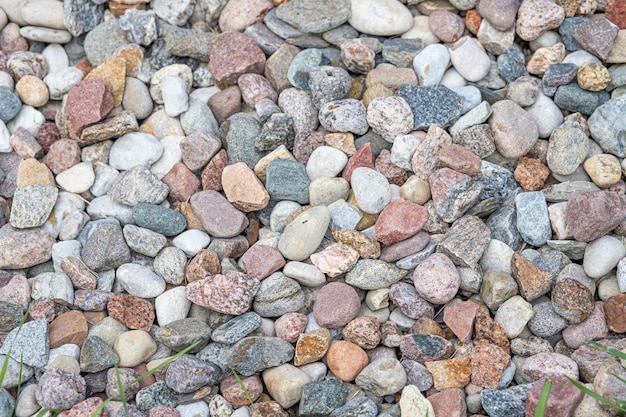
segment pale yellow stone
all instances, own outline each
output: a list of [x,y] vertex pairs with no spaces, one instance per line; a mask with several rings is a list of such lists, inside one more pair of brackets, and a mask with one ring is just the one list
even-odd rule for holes
[[257,177],[254,172],[243,162],[239,162],[225,167],[222,173],[222,186],[228,200],[237,208],[245,212],[257,211],[263,208],[268,204],[270,197],[262,182]]
[[583,167],[594,183],[601,188],[608,188],[617,183],[621,178],[622,172],[619,160],[615,156],[608,154],[598,154],[589,158],[584,162]]
[[579,66],[577,74],[577,81],[580,87],[580,88],[591,91],[599,91],[604,89],[611,82],[611,75],[607,68],[602,65],[597,63],[585,62]]
[[138,365],[150,358],[157,351],[157,344],[147,332],[140,330],[130,330],[119,335],[116,339],[114,345],[114,349],[120,360],[118,364],[121,367],[133,367]]
[[99,66],[91,71],[84,79],[101,79],[107,81],[111,86],[115,106],[119,106],[121,104],[125,87],[126,69],[126,62],[122,57],[116,56],[111,56]]
[[254,172],[259,179],[265,184],[266,178],[266,173],[267,167],[271,161],[283,159],[286,160],[296,160],[286,147],[285,145],[281,145],[266,155],[258,161],[254,168]]
[[39,162],[32,157],[21,162],[18,168],[16,186],[19,188],[31,185],[52,186],[52,187],[56,186],[55,180],[52,173],[45,164]]
[[328,133],[324,138],[325,145],[338,149],[345,153],[349,158],[356,153],[356,148],[354,142],[354,134],[347,132],[341,132],[339,133]]
[[45,83],[40,79],[31,75],[26,75],[19,80],[15,86],[15,89],[23,103],[33,107],[40,107],[47,103],[49,99],[49,92]]
[[617,36],[614,41],[613,46],[606,60],[607,63],[615,64],[616,63],[626,63],[626,29],[624,29],[619,31]]
[[420,205],[424,205],[431,197],[431,193],[429,183],[418,177],[412,174],[407,180],[400,188],[400,196]]

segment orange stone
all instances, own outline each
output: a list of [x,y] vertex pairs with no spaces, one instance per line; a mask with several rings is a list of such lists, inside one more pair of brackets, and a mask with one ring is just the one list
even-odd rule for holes
[[317,361],[323,357],[329,349],[331,337],[328,329],[324,328],[322,328],[306,333],[301,333],[296,344],[294,362],[294,366],[300,366]]
[[468,357],[460,357],[451,359],[429,362],[425,362],[424,365],[433,376],[434,386],[438,391],[451,388],[463,388],[469,384],[471,375],[470,358]]
[[367,354],[362,348],[348,341],[337,341],[331,345],[326,356],[328,366],[331,371],[336,377],[345,382],[349,382],[354,380],[364,368],[368,365],[369,361]]
[[552,282],[552,275],[538,268],[531,262],[516,252],[512,257],[511,264],[512,275],[518,283],[519,293],[529,302],[530,302],[549,292]]
[[116,56],[112,56],[105,61],[99,66],[91,71],[84,79],[101,79],[108,82],[111,86],[111,92],[113,96],[115,106],[119,106],[121,104],[125,87],[126,69],[126,63],[123,58]]
[[19,188],[31,185],[52,186],[56,186],[55,180],[53,174],[45,164],[39,162],[33,158],[25,159],[19,164],[18,169],[16,185]]
[[206,231],[205,230],[200,221],[193,211],[190,203],[183,200],[180,204],[179,211],[183,214],[187,222],[187,229],[193,229],[202,231]]
[[466,12],[465,25],[469,32],[476,35],[480,27],[482,21],[482,17],[480,15],[475,9],[471,9]]
[[252,169],[250,169],[243,161],[227,166],[223,169],[221,178],[222,186],[228,200],[237,208],[245,212],[257,211],[263,208],[269,203],[270,197],[267,191]]
[[515,180],[519,182],[524,191],[537,191],[542,189],[546,180],[550,173],[549,168],[538,159],[522,157],[518,160],[518,164],[515,170],[514,175]]
[[507,352],[498,346],[485,340],[476,340],[470,355],[471,365],[471,382],[475,385],[485,388],[493,389],[497,388],[503,372],[510,364],[510,357]]
[[82,312],[75,310],[60,315],[51,322],[49,328],[50,348],[53,349],[66,344],[74,344],[82,347],[82,345],[87,336],[88,326],[87,321]]
[[221,273],[221,267],[220,260],[216,252],[208,249],[201,249],[188,264],[185,271],[187,282],[191,282],[203,279],[207,277]]
[[338,149],[345,153],[349,158],[356,153],[356,148],[354,142],[354,134],[347,132],[340,132],[338,133],[328,133],[324,138],[325,145]]

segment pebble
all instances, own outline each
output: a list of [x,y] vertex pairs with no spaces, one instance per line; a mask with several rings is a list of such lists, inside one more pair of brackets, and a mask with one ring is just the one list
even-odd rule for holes
[[589,243],[585,249],[583,261],[583,267],[586,275],[593,279],[597,279],[605,275],[617,266],[618,262],[626,255],[626,249],[620,240],[611,236],[603,236]]
[[502,155],[508,158],[517,158],[526,154],[535,144],[538,138],[539,134],[536,123],[528,113],[511,100],[502,100],[492,105],[492,114],[489,120],[489,125],[492,130],[496,148]]
[[[348,22],[353,28],[362,33],[370,35],[381,36],[388,36],[399,35],[411,29],[413,22],[413,16],[407,8],[397,0],[389,0],[377,1],[369,0],[363,1],[351,0],[351,14]],[[371,10],[375,7],[377,11],[376,15],[372,17]]]
[[451,63],[458,73],[466,80],[470,82],[475,82],[481,80],[486,77],[490,70],[491,64],[489,58],[478,42],[473,38],[465,36],[456,41],[449,50]]
[[354,381],[361,388],[369,390],[375,395],[382,396],[394,394],[402,390],[406,384],[407,380],[406,372],[398,360],[394,358],[382,358],[372,362],[364,368]]
[[413,129],[423,129],[433,124],[443,127],[447,127],[454,123],[460,115],[462,103],[460,97],[455,93],[446,87],[442,86],[425,86],[403,85],[398,89],[398,96],[404,99],[409,106],[413,114]]

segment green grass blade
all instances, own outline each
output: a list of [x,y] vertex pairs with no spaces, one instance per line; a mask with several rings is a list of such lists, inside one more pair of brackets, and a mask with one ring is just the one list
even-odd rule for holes
[[[2,367],[0,370],[0,387],[4,380],[8,367],[10,357],[12,350],[12,346],[10,346],[4,359]],[[17,329],[16,338],[23,326],[29,314],[31,305],[30,304],[23,316]]]
[[117,364],[115,364],[114,367],[116,376],[116,380],[119,392],[120,392],[120,398],[123,405],[126,417],[128,417],[128,407],[126,398],[125,393],[125,388],[122,382],[121,377],[119,370],[119,368]]
[[626,409],[625,409],[619,404],[612,401],[604,397],[592,390],[586,387],[579,382],[571,378],[566,376],[569,381],[580,390],[584,393],[595,399],[597,401],[607,405],[623,413]]
[[[179,352],[158,365],[154,368],[141,375],[128,384],[125,388],[141,381],[161,369],[188,352],[193,349],[201,343],[201,340],[198,340],[184,349]],[[108,397],[91,415],[90,417],[99,417],[102,411],[108,404],[112,399],[111,397]],[[120,391],[123,392],[123,390]]]
[[593,341],[586,341],[584,344],[589,347],[592,347],[603,351],[617,358],[626,360],[626,353],[623,352],[619,350],[614,349],[597,342]]
[[16,397],[15,395],[16,400],[8,416],[13,416],[15,413],[18,403],[19,398],[21,391],[21,383],[23,372],[23,354],[21,354],[20,357],[19,367],[18,378],[18,383],[16,393]]
[[231,368],[231,371],[240,387],[243,391],[250,404],[251,409],[255,412],[254,402],[247,388],[243,383],[237,372],[236,372],[234,368]]
[[534,417],[544,417],[546,411],[548,399],[552,384],[550,380],[546,380],[543,386],[537,405],[535,410]]

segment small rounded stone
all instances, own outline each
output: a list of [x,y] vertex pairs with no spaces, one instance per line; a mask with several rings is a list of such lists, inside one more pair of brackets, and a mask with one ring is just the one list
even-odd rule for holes
[[608,154],[598,154],[592,156],[585,161],[583,165],[585,171],[596,185],[601,188],[608,188],[616,184],[620,181],[622,174],[621,166],[619,160],[614,155]]
[[332,373],[338,378],[345,382],[353,381],[366,366],[369,362],[367,354],[364,350],[355,344],[348,341],[337,341],[331,345],[327,353],[326,357],[328,365]]
[[611,81],[611,75],[608,69],[601,64],[589,62],[585,62],[580,65],[576,76],[578,84],[582,89],[592,91],[599,91],[604,90]]

